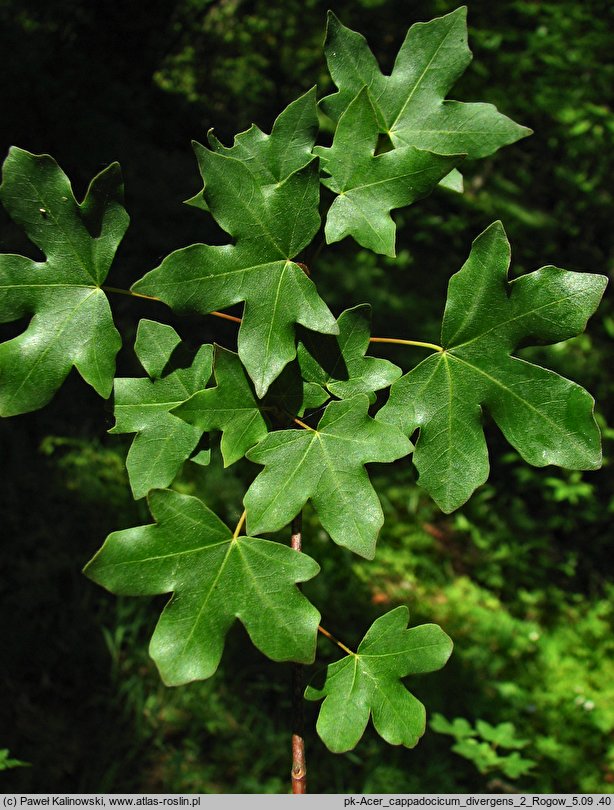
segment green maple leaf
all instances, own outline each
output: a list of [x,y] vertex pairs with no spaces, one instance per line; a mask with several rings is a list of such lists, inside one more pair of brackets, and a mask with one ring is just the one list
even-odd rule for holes
[[316,89],[312,88],[298,99],[290,104],[278,117],[274,123],[270,136],[263,133],[256,125],[252,125],[248,130],[235,136],[233,147],[226,148],[210,132],[208,138],[211,148],[222,154],[242,161],[250,170],[258,182],[262,185],[282,182],[295,172],[310,164],[313,158],[312,151],[319,129],[316,107]]
[[467,45],[466,7],[461,7],[451,13],[426,23],[417,23],[410,28],[397,56],[391,76],[383,75],[364,37],[342,25],[333,13],[329,12],[325,51],[330,73],[339,91],[322,100],[321,104],[326,113],[337,122],[364,86],[368,88],[382,133],[388,135],[394,147],[411,146],[445,155],[465,153],[470,158],[481,158],[530,134],[531,130],[517,124],[497,111],[493,105],[481,103],[462,103],[444,98],[471,61],[471,53]]
[[222,430],[221,450],[225,466],[229,466],[244,456],[247,451],[267,435],[269,428],[259,404],[253,392],[253,388],[244,368],[236,354],[216,345],[214,367],[216,383],[215,387],[199,391],[173,410],[173,415],[198,428],[200,432],[215,430]]
[[515,779],[525,775],[533,769],[537,763],[533,760],[524,758],[517,752],[515,752],[502,758],[499,766],[505,775],[511,779]]
[[129,218],[123,206],[123,187],[119,165],[114,163],[93,179],[81,204],[75,200],[69,179],[49,155],[37,155],[12,147],[4,164],[0,198],[12,219],[21,226],[31,241],[46,254],[46,262],[38,262],[19,255],[0,255],[0,322],[8,322],[30,315],[34,316],[24,333],[0,345],[0,413],[5,416],[28,412],[44,406],[52,397],[74,366],[86,382],[105,398],[111,394],[117,353],[122,341],[114,325],[108,301],[101,287],[108,273],[118,246],[128,226]]
[[530,741],[522,739],[516,737],[516,730],[513,723],[509,722],[504,722],[494,726],[483,720],[476,720],[476,728],[483,739],[496,747],[518,749],[526,747]]
[[276,412],[281,418],[292,419],[293,413],[302,416],[305,410],[318,407],[330,397],[320,385],[302,379],[295,364],[289,364],[271,386],[264,400],[257,400],[253,390],[253,386],[237,354],[216,345],[214,368],[216,383],[214,387],[200,390],[172,411],[173,415],[204,431],[218,430],[222,431],[221,450],[225,466],[229,466],[244,456],[248,450],[265,437],[270,429],[269,413]]
[[456,718],[452,721],[449,721],[439,713],[434,713],[429,726],[437,733],[453,735],[457,740],[475,736],[477,732],[469,722],[464,718]]
[[[305,140],[313,141],[313,121],[304,115],[297,117],[297,137],[288,143],[284,130],[274,130],[266,142],[268,146],[264,153],[281,174],[290,173],[284,177],[266,176],[257,163],[246,158],[242,149],[211,151],[194,144],[205,187],[203,192],[208,208],[220,226],[236,240],[236,244],[223,246],[193,245],[173,253],[132,287],[135,291],[156,296],[174,308],[206,313],[244,301],[245,305],[238,340],[239,356],[254,383],[258,397],[263,397],[270,384],[296,355],[294,325],[299,323],[310,329],[334,334],[338,330],[334,318],[319,296],[313,283],[294,259],[312,240],[319,227],[319,180],[315,160],[305,163]],[[312,94],[310,103],[315,117],[315,102]]]
[[[288,106],[275,121],[270,135],[265,134],[255,125],[235,136],[233,147],[225,147],[215,136],[211,129],[208,134],[208,139],[211,149],[221,154],[241,161],[250,171],[258,184],[265,185],[281,182],[289,177],[293,173],[311,163],[313,157],[312,150],[319,128],[316,110],[316,92],[314,87]],[[190,205],[209,211],[203,190],[186,202]]]
[[323,169],[332,176],[321,181],[337,195],[328,212],[325,230],[327,242],[332,243],[351,235],[362,247],[394,257],[396,225],[389,213],[392,209],[406,206],[425,196],[457,165],[464,159],[465,155],[443,156],[411,146],[403,146],[375,156],[379,133],[377,117],[366,86],[358,94],[340,117],[331,148],[317,147],[312,151],[322,158]]
[[423,704],[406,689],[401,680],[409,675],[434,671],[444,666],[452,651],[452,641],[437,625],[427,624],[408,629],[409,611],[405,606],[399,606],[375,621],[361,642],[356,653],[352,653],[327,667],[325,681],[321,688],[308,686],[305,693],[306,699],[316,701],[325,698],[318,717],[317,731],[326,746],[334,753],[340,753],[353,749],[362,737],[371,715],[377,733],[390,744],[414,747],[425,730],[426,715]]
[[371,324],[371,305],[359,305],[342,313],[338,320],[339,336],[305,333],[298,348],[298,358],[303,378],[308,381],[320,385],[336,397],[347,398],[359,393],[367,394],[371,402],[375,401],[375,392],[390,385],[403,374],[398,367],[386,360],[365,356],[369,343]]
[[291,660],[308,663],[314,659],[319,613],[298,590],[295,583],[306,581],[318,573],[319,567],[313,559],[286,546],[257,538],[236,535],[199,499],[167,490],[154,490],[149,497],[149,506],[157,523],[112,533],[84,571],[87,576],[113,593],[127,595],[174,594],[164,610],[151,640],[150,652],[166,685],[177,685],[209,677],[215,673],[221,658],[226,634],[236,618],[241,621],[256,647],[275,661]]
[[510,443],[528,463],[541,467],[552,463],[570,469],[597,469],[601,463],[600,435],[593,416],[594,400],[582,387],[550,371],[509,355],[522,343],[559,342],[581,333],[598,304],[608,281],[604,276],[571,272],[549,266],[507,282],[510,248],[502,225],[497,221],[474,241],[469,258],[460,271],[451,278],[442,327],[441,342],[444,350],[426,359],[392,386],[388,402],[376,417],[403,428],[409,435],[420,427],[414,458],[420,483],[446,513],[462,505],[489,476],[488,452],[481,422],[481,406],[485,407]]
[[136,499],[143,497],[152,489],[168,486],[172,482],[184,461],[189,457],[199,443],[203,430],[187,423],[170,412],[194,394],[204,388],[211,375],[213,359],[213,346],[205,345],[201,347],[190,367],[177,369],[164,377],[160,376],[180,338],[172,327],[150,321],[140,321],[135,348],[139,359],[152,378],[119,378],[115,380],[115,411],[116,423],[110,433],[137,433],[128,453],[126,465],[133,494]]
[[411,445],[399,430],[368,417],[369,400],[366,395],[360,394],[350,399],[329,404],[316,429],[284,430],[271,433],[247,453],[247,459],[266,466],[250,487],[245,498],[249,531],[257,534],[278,530],[290,522],[310,498],[322,525],[334,541],[369,559],[373,558],[378,533],[384,520],[380,504],[363,464],[369,462],[391,462],[411,452]]

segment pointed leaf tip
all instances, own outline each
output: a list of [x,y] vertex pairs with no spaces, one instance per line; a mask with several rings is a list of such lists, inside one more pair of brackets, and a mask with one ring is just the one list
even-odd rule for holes
[[[417,23],[410,28],[398,55],[391,76],[384,76],[362,36],[351,30],[339,27],[335,32],[340,47],[326,47],[327,62],[338,91],[322,100],[323,109],[337,122],[363,86],[368,86],[377,100],[376,111],[381,133],[390,133],[394,146],[413,146],[441,154],[467,153],[470,158],[483,157],[529,134],[528,130],[500,113],[490,104],[461,103],[447,100],[446,96],[471,60],[471,53],[467,45],[466,6],[462,6],[448,14],[430,21]],[[351,49],[353,45],[353,59],[348,59],[345,53]]]

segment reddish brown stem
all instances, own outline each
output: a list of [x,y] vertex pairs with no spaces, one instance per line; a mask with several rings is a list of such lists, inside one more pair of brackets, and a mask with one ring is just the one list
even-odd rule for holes
[[[293,794],[303,794],[307,793],[305,747],[304,740],[303,675],[303,666],[299,664],[293,664],[292,669],[292,760],[291,781]],[[302,520],[301,513],[292,521],[291,530],[291,547],[298,552],[302,552]]]
[[302,551],[302,516],[300,512],[291,523],[291,548],[300,552]]
[[223,312],[216,311],[212,311],[208,314],[237,323],[242,323],[242,319],[236,316],[231,315]]
[[[123,289],[110,286],[103,286],[102,289],[107,292],[111,292],[144,299],[156,301],[160,301],[160,299],[156,297],[145,295],[128,290]],[[214,316],[220,318],[241,324],[243,319],[223,312],[215,311],[211,311],[209,314]]]
[[318,631],[339,647],[345,652],[349,655],[357,655],[353,651],[333,636],[331,633],[321,626],[318,626]]

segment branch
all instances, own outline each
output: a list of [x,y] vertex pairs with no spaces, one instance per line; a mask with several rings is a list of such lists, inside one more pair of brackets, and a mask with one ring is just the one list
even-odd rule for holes
[[[307,794],[305,746],[304,741],[303,666],[295,663],[292,667],[292,760],[291,781],[293,794]],[[291,547],[298,552],[302,552],[302,517],[301,512],[291,523]]]

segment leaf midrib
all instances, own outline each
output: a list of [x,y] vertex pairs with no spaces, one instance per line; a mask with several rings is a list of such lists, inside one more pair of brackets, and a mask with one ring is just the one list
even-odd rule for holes
[[[270,223],[263,218],[262,211],[266,217],[270,215],[262,189],[257,183],[252,173],[247,169],[254,185],[251,202],[255,193],[261,197],[261,206],[253,206],[246,203],[241,195],[237,193],[237,188],[234,184],[226,182],[225,186],[228,194],[229,190],[237,208],[248,213],[256,224],[260,226],[264,235],[266,236],[268,243],[275,251],[279,255],[279,259],[290,260],[291,257],[287,257],[286,253],[276,240],[270,228]],[[223,160],[236,160],[236,159],[223,156],[218,153],[211,153],[218,156]],[[278,188],[282,186],[287,182],[288,178],[277,185]],[[237,243],[244,241],[245,237],[238,237]],[[233,235],[229,230],[228,232],[232,237]]]
[[[377,186],[413,177],[424,173],[433,171],[436,166],[431,166],[413,171],[409,171],[402,174],[396,175],[372,182],[354,186],[343,190],[343,194],[346,196],[350,196],[353,192],[358,192],[367,189],[371,189]],[[386,155],[381,155],[372,159],[376,160],[380,157],[384,157]],[[407,190],[411,192],[411,188]]]
[[[59,335],[67,328],[67,324],[72,320],[76,311],[88,301],[96,293],[99,288],[93,288],[85,287],[85,289],[92,289],[92,292],[80,300],[58,327],[54,334],[54,340],[48,342],[45,348],[36,358],[29,370],[27,375],[24,377],[19,385],[11,394],[6,402],[13,402],[19,393],[26,384],[34,372],[35,368],[42,362],[47,354],[59,339]],[[70,367],[74,366],[74,360],[70,356]]]
[[196,614],[190,631],[185,639],[179,654],[182,657],[189,646],[193,638],[202,616],[223,573],[232,553],[237,541],[231,537],[227,542],[228,548],[221,563],[218,571]]
[[[191,284],[209,281],[212,279],[220,279],[238,274],[246,274],[274,265],[292,263],[292,261],[285,258],[279,258],[244,267],[240,267],[235,269],[218,273],[212,273],[202,276],[180,279],[172,278],[168,281],[160,281],[156,280],[156,288],[175,287],[186,284]],[[205,248],[219,247],[202,244],[193,246]],[[229,245],[224,247],[237,250],[238,246]],[[244,298],[238,297],[236,301],[245,300]],[[139,283],[138,281],[134,286],[136,288]]]
[[[264,350],[264,361],[260,378],[260,382],[264,388],[269,366],[269,362],[271,342],[278,313],[280,296],[288,265],[286,262],[279,275],[275,292],[275,296],[272,307],[272,315],[269,319],[268,328]],[[279,320],[282,325],[284,321],[283,311]]]
[[[207,551],[231,542],[231,538],[217,542],[208,544],[191,549],[156,555],[136,559],[126,560],[115,562],[105,565],[105,569],[117,568],[134,565],[140,565],[163,560],[169,560],[194,554],[206,553]],[[176,585],[173,585],[169,590],[163,592],[173,592]]]
[[[0,290],[5,290],[25,288],[50,288],[55,287],[75,289],[88,289],[95,290],[100,289],[99,285],[95,283],[91,285],[87,284],[53,283],[33,283],[31,284],[20,284],[0,285]],[[44,267],[46,263],[42,263]]]
[[[448,351],[456,350],[470,345],[494,331],[496,331],[518,320],[528,317],[537,313],[544,309],[559,305],[571,300],[581,293],[575,292],[561,298],[550,301],[538,307],[535,307],[498,323],[470,339],[458,344],[447,347]],[[457,330],[458,333],[461,329]]]
[[[451,33],[454,26],[450,26],[441,40],[432,56],[429,60],[421,75],[415,83],[410,93],[393,122],[389,128],[390,135],[397,134],[392,132],[395,126],[405,111],[407,107],[417,90],[420,86],[436,57]],[[430,106],[435,106],[442,103],[442,99],[435,99],[435,103]]]
[[[361,658],[374,658],[399,657],[421,651],[430,649],[441,646],[446,642],[434,642],[434,643],[411,647],[405,650],[401,650],[389,653],[365,653],[358,651],[357,656]],[[406,674],[412,674],[411,671]],[[407,677],[405,675],[398,677]]]
[[[449,339],[448,343],[453,345],[454,338],[461,333],[474,320],[476,313],[480,312],[484,307],[484,303],[486,299],[492,291],[492,279],[489,279],[489,269],[476,250],[473,253],[473,257],[478,265],[482,268],[482,278],[486,281],[481,286],[477,295],[473,295],[471,305],[467,310],[460,324],[454,333]],[[462,269],[454,278],[457,282],[465,278]],[[446,321],[446,314],[444,310],[442,329],[442,336],[445,329]],[[458,346],[453,347],[458,349]]]
[[[300,472],[318,434],[314,431],[312,436],[310,436],[306,444],[306,448],[302,456],[294,468],[291,474],[284,484],[284,490],[288,488],[295,477]],[[284,492],[280,490],[274,496],[258,517],[257,524],[261,525],[264,517],[273,506],[277,504],[279,497],[283,497]],[[299,440],[302,440],[302,435],[300,431],[292,431],[299,434]],[[307,501],[310,496],[308,494],[303,503]]]
[[[345,493],[344,502],[347,502],[347,496],[342,486],[341,480],[337,477],[338,469],[333,463],[326,449],[326,444],[322,441],[321,434],[317,432],[317,436],[320,443],[321,454],[326,464],[326,468],[329,474],[336,486],[334,492],[340,492]],[[345,510],[345,515],[350,517],[351,521],[354,526],[357,537],[362,541],[361,546],[365,541],[369,539],[365,534],[359,522],[357,521],[356,510],[350,508],[355,505],[350,499],[349,506]],[[316,491],[325,472],[324,467],[316,486]],[[363,466],[360,462],[356,466]],[[349,547],[351,548],[354,544],[352,543]]]

